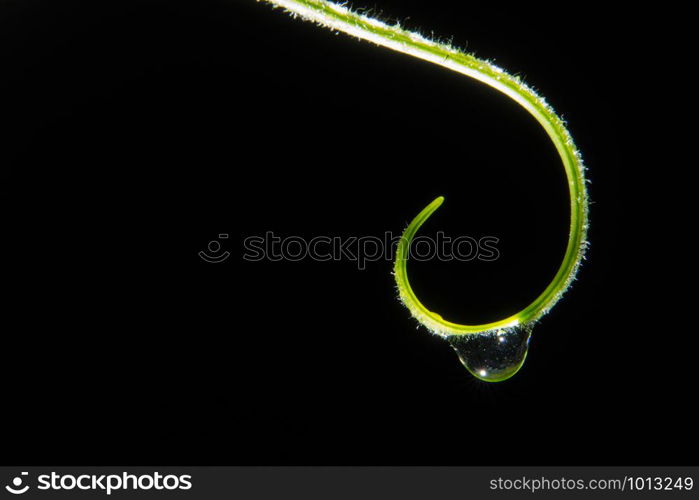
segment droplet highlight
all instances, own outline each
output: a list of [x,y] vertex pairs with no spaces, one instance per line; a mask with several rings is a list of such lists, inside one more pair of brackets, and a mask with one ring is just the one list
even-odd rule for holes
[[467,370],[478,379],[488,382],[498,382],[508,379],[518,372],[524,363],[527,355],[532,328],[529,324],[515,327],[500,329],[474,334],[449,336],[447,340],[457,353],[460,360]]

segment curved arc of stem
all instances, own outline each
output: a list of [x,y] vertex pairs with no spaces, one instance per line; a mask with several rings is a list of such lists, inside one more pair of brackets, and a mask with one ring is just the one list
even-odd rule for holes
[[398,246],[394,272],[400,298],[416,319],[434,333],[444,336],[471,334],[535,322],[550,310],[569,287],[574,279],[587,247],[588,205],[584,167],[581,157],[564,123],[546,101],[518,77],[509,74],[489,61],[483,60],[449,45],[430,40],[419,34],[385,23],[326,0],[262,0],[286,9],[293,14],[326,27],[435,64],[477,80],[507,95],[530,113],[544,129],[554,145],[562,161],[567,177],[570,196],[570,226],[568,243],[563,260],[554,278],[542,293],[520,312],[498,321],[477,325],[466,325],[450,322],[425,307],[416,296],[409,283],[406,266],[409,255],[410,244],[418,229],[445,200],[440,196],[424,209],[408,226]]

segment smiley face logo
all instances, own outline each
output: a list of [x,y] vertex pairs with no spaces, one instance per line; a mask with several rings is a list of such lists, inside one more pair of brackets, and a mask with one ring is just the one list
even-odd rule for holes
[[226,240],[229,238],[229,234],[223,233],[218,235],[218,240],[214,240],[210,241],[207,247],[208,251],[200,251],[199,254],[200,258],[205,261],[211,263],[221,263],[228,259],[230,252],[222,250],[222,246],[220,240]]
[[25,493],[29,489],[29,485],[22,486],[23,480],[22,476],[27,476],[29,472],[21,472],[21,475],[16,477],[12,479],[11,485],[6,485],[5,487],[7,491],[13,494],[18,495]]

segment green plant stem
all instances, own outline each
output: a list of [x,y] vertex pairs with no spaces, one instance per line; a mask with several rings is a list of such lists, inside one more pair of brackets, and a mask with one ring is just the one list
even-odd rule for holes
[[569,287],[575,276],[587,245],[586,240],[588,203],[582,159],[564,123],[544,99],[517,77],[509,74],[490,62],[477,58],[450,45],[430,40],[420,35],[352,11],[346,7],[323,0],[264,0],[321,25],[436,64],[475,79],[507,95],[530,113],[544,129],[553,143],[562,161],[567,177],[570,196],[570,226],[568,242],[564,258],[553,280],[535,300],[521,311],[505,319],[481,325],[466,325],[450,322],[425,307],[416,296],[409,283],[406,266],[411,241],[419,228],[442,203],[444,198],[438,198],[425,208],[409,225],[399,243],[394,271],[400,298],[415,318],[433,332],[443,336],[471,334],[534,322],[551,309]]

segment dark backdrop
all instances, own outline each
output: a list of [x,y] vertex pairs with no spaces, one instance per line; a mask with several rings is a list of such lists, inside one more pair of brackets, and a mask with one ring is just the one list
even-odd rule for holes
[[[439,194],[448,200],[421,233],[498,237],[500,256],[496,262],[416,263],[410,267],[416,291],[431,308],[456,321],[490,321],[519,310],[544,288],[555,272],[565,247],[568,214],[565,178],[552,145],[531,117],[497,92],[442,69],[298,21],[253,0],[202,1],[38,2],[0,2],[0,55],[2,63],[2,330],[3,432],[2,463],[335,464],[686,464],[696,443],[695,354],[687,343],[694,328],[682,322],[684,293],[676,288],[682,234],[674,232],[676,165],[655,156],[663,147],[665,94],[656,86],[651,68],[657,49],[641,35],[647,22],[661,28],[681,13],[611,10],[608,3],[585,3],[557,9],[518,3],[382,0],[372,13],[454,41],[520,75],[541,92],[566,119],[590,169],[591,249],[574,288],[535,329],[526,366],[511,381],[493,385],[477,382],[463,368],[448,345],[416,325],[396,299],[390,261],[371,262],[361,271],[354,262],[244,262],[243,238],[271,231],[280,236],[383,236],[387,230],[398,234],[418,211]],[[197,254],[221,233],[230,258],[220,264],[204,263]]]

